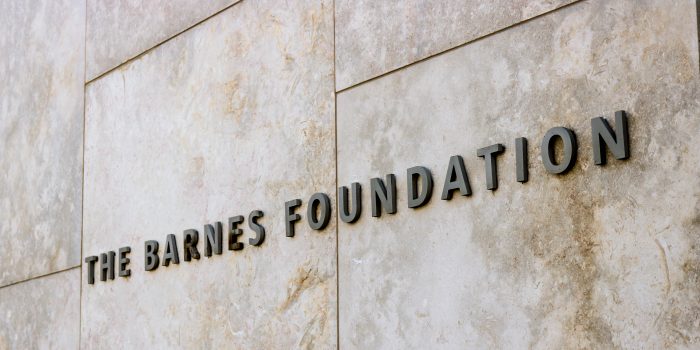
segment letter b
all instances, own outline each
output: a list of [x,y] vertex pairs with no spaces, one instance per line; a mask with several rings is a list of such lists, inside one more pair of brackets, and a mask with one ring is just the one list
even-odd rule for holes
[[159,243],[154,240],[150,240],[145,242],[145,270],[148,271],[155,270],[159,265],[159,259],[158,255]]

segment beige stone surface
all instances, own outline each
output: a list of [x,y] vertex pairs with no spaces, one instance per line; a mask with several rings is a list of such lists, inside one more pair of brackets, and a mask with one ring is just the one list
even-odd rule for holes
[[[695,1],[595,1],[579,3],[344,92],[338,95],[338,185],[359,181],[364,185],[364,214],[356,224],[339,224],[339,320],[340,349],[413,349],[532,348],[560,349],[661,348],[691,349],[700,346],[700,202],[700,129],[698,87],[698,39]],[[614,110],[628,111],[632,156],[626,161],[612,159],[603,167],[592,164],[590,119],[602,115],[612,120]],[[580,147],[576,165],[570,173],[560,176],[547,174],[539,158],[541,138],[550,127],[565,126],[575,130]],[[399,197],[398,214],[370,217],[369,178],[396,172]],[[406,208],[406,168],[419,164],[430,168],[436,180],[431,203],[417,210]],[[445,201],[439,199],[449,157],[463,155],[474,195]],[[483,161],[475,155],[478,148],[502,142],[507,150],[498,160],[499,189],[486,191]],[[530,139],[530,181],[524,185],[515,181],[514,138],[522,136]]]
[[[82,349],[119,347],[277,349],[307,348],[328,349],[336,347],[336,231],[334,222],[323,231],[311,231],[305,221],[297,224],[297,237],[285,238],[283,214],[285,201],[297,198],[307,199],[315,192],[335,193],[333,58],[333,10],[331,1],[286,2],[248,1],[234,6],[87,86],[84,256],[89,256],[131,245],[132,277],[88,286],[83,275]],[[144,240],[158,240],[163,250],[166,234],[176,234],[182,259],[182,230],[193,228],[202,232],[202,225],[257,210],[264,211],[265,242],[257,248],[246,243],[255,234],[244,224],[244,250],[159,268],[151,272],[144,271]],[[305,216],[305,206],[298,211]]]
[[77,349],[79,345],[80,315],[80,268],[75,268],[36,279],[0,288],[0,349]]
[[390,0],[386,1],[356,0],[336,0],[336,74],[337,89],[340,90],[406,65],[550,11],[577,0],[498,0],[492,1],[470,0],[452,0],[444,1],[422,0]]
[[0,242],[0,286],[76,266],[80,264],[83,104],[85,6],[83,1],[5,1],[0,3],[0,121]]
[[86,80],[90,80],[149,49],[223,9],[240,0],[209,0],[205,1],[189,0],[136,0],[122,1],[100,0],[87,0],[87,22],[86,55],[87,69]]

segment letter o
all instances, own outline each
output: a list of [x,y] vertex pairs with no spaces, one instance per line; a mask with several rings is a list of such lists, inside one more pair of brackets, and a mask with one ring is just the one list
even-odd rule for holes
[[[330,220],[331,214],[331,206],[330,199],[327,194],[321,193],[316,193],[310,197],[307,209],[307,215],[310,227],[315,230],[321,230],[325,228],[328,224]],[[317,209],[320,205],[320,215],[317,215]]]
[[[562,127],[554,127],[547,131],[542,140],[541,147],[541,157],[544,164],[545,168],[549,173],[556,174],[564,173],[572,169],[575,163],[577,151],[577,146],[575,134],[572,130]],[[555,163],[555,150],[554,143],[556,136],[562,139],[564,147],[563,157],[562,161],[558,164]]]

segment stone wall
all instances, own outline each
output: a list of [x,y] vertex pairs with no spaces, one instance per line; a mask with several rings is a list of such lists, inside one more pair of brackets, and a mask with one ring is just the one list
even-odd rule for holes
[[[173,1],[21,0],[0,3],[0,147],[0,349],[52,348],[419,349],[503,348],[508,349],[700,348],[700,112],[697,2],[689,0],[428,1],[266,0]],[[577,151],[569,172],[550,174],[543,165],[542,138],[553,127],[566,127],[576,135]],[[615,112],[626,111],[630,156],[621,160],[608,150],[606,164],[595,163],[592,118],[604,117],[620,141],[624,129]],[[432,175],[432,195],[419,207],[409,208],[409,168],[422,166]],[[460,156],[470,188],[443,199],[444,184],[453,179],[447,169]],[[497,143],[505,149],[496,156],[497,188],[487,188],[487,157],[477,157],[477,150]],[[516,137],[528,139],[527,182],[516,179]],[[348,187],[349,208],[362,207],[355,221],[339,219],[339,186]],[[391,174],[395,175],[396,206],[389,199],[373,212],[379,178],[391,198]],[[149,266],[152,240],[158,244],[156,269]],[[331,213],[324,223],[323,194],[328,195]],[[361,186],[361,196],[352,198],[352,183]],[[554,158],[564,157],[557,140]]]

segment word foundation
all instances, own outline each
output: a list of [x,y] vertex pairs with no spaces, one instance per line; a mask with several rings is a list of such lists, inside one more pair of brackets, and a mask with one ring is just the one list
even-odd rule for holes
[[[629,158],[630,153],[627,117],[625,111],[616,111],[615,116],[617,132],[613,131],[605,118],[599,117],[591,119],[592,148],[594,163],[601,166],[607,163],[606,146],[615,158],[620,160]],[[564,174],[574,167],[577,155],[577,144],[575,132],[565,127],[554,127],[547,131],[541,141],[541,158],[546,171],[553,174]],[[395,174],[387,174],[384,180],[380,178],[370,179],[371,216],[379,218],[384,210],[388,215],[397,213],[396,178]],[[407,207],[418,208],[428,203],[432,195],[433,179],[430,170],[421,166],[408,168],[406,173],[407,189]],[[462,156],[454,155],[449,160],[441,195],[441,200],[451,200],[457,190],[462,196],[470,196],[472,192]],[[351,200],[347,186],[341,186],[338,190],[338,213],[341,220],[346,223],[352,223],[358,220],[362,211],[361,195],[362,185],[356,182],[351,184]],[[498,189],[497,157],[505,151],[505,146],[499,143],[481,148],[476,151],[477,156],[484,159],[486,187],[489,191]],[[330,200],[326,194],[316,193],[309,200],[307,214],[310,228],[318,230],[325,227],[330,216]],[[516,178],[518,182],[524,183],[528,181],[528,140],[523,137],[515,138],[516,166]],[[294,236],[294,223],[300,220],[300,215],[293,213],[301,204],[300,198],[285,203],[286,236],[290,237]],[[556,149],[557,141],[562,141],[561,160],[556,160]]]

